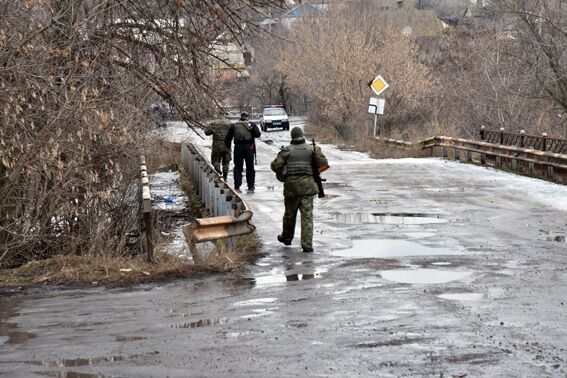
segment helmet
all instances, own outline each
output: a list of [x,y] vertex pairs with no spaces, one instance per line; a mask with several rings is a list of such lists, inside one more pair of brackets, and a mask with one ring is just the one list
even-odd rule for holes
[[246,112],[242,112],[240,117],[242,121],[243,120],[248,120],[249,118],[249,114]]
[[292,140],[300,140],[304,139],[304,135],[303,131],[300,127],[296,126],[291,131],[291,136]]

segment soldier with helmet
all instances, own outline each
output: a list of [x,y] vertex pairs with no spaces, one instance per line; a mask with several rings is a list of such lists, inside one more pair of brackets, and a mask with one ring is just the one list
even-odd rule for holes
[[[314,179],[313,170],[321,171],[329,167],[327,159],[318,146],[311,146],[305,142],[303,131],[300,127],[294,127],[291,131],[291,142],[289,146],[283,148],[271,163],[271,169],[279,175],[284,181],[284,198],[285,212],[283,218],[283,232],[276,238],[285,245],[290,245],[293,240],[298,210],[301,215],[301,245],[304,252],[313,252],[313,200],[318,191],[318,187]],[[285,166],[285,177],[281,177],[283,171]]]
[[[205,135],[212,135],[213,139],[211,157],[211,162],[217,172],[223,176],[224,180],[228,179],[229,165],[231,158],[230,149],[225,146],[225,140],[231,124],[227,114],[224,110],[220,117],[210,122],[208,127],[205,131]],[[221,168],[221,162],[222,164],[222,171]]]
[[225,141],[225,147],[229,150],[234,138],[234,187],[236,191],[240,191],[240,187],[242,183],[243,166],[245,161],[246,167],[246,181],[249,192],[254,192],[255,188],[254,150],[255,146],[254,139],[260,137],[261,133],[257,125],[249,121],[249,116],[247,112],[243,112],[238,122],[230,126]]

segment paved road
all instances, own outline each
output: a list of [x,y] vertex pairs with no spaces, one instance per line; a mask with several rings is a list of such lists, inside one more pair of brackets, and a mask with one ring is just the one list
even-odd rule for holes
[[[283,212],[281,186],[267,167],[279,148],[289,139],[286,131],[265,132],[258,144],[257,193],[243,195],[252,204],[256,225],[268,256],[241,273],[174,282],[160,286],[141,286],[127,289],[58,291],[31,297],[0,299],[0,376],[110,377],[269,376],[490,377],[563,377],[567,375],[567,243],[567,187],[478,167],[435,159],[372,160],[365,155],[322,146],[333,168],[328,172],[328,198],[316,201],[314,254],[301,253],[298,241],[288,248],[275,241]],[[169,125],[170,138],[187,138],[187,132],[179,126]],[[199,142],[205,151],[208,142]]]

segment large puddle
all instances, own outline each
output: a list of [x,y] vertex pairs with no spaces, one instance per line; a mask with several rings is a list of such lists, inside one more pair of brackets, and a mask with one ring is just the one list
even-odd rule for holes
[[22,343],[31,338],[35,337],[35,335],[31,333],[19,330],[16,325],[7,321],[9,319],[17,315],[17,310],[22,300],[18,298],[8,298],[0,301],[0,345],[5,343],[10,344],[17,344]]
[[353,240],[353,247],[346,249],[333,251],[332,255],[340,257],[355,258],[386,258],[410,256],[423,256],[446,255],[462,255],[462,252],[452,249],[441,247],[430,247],[406,240],[390,239],[360,239],[358,240]]
[[437,224],[443,223],[447,223],[448,221],[439,217],[438,215],[425,214],[421,213],[335,213],[333,216],[335,222],[349,224],[377,223],[378,224],[405,225]]
[[472,275],[472,272],[468,271],[450,271],[431,269],[416,269],[412,270],[408,269],[409,270],[390,270],[381,272],[381,276],[386,280],[400,283],[417,284],[434,284],[445,283],[466,278]]

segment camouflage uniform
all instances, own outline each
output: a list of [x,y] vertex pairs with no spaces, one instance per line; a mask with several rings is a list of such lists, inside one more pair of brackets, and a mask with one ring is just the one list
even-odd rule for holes
[[[301,215],[301,246],[306,253],[312,251],[313,228],[313,198],[319,192],[313,176],[311,162],[313,147],[305,142],[302,130],[296,126],[291,132],[292,138],[291,144],[281,150],[271,164],[271,170],[276,171],[287,165],[287,176],[284,183],[284,196],[285,212],[283,218],[283,233],[278,236],[278,240],[287,245],[291,244],[294,234],[297,214],[298,210]],[[328,165],[327,159],[317,145],[315,149],[316,162],[318,166]]]
[[[222,173],[224,179],[227,180],[229,169],[229,165],[231,158],[229,150],[225,145],[225,139],[228,133],[229,128],[231,124],[229,120],[225,117],[219,119],[213,120],[205,131],[205,135],[212,135],[213,139],[211,157],[211,162],[219,174]],[[222,161],[222,172],[220,165]]]

